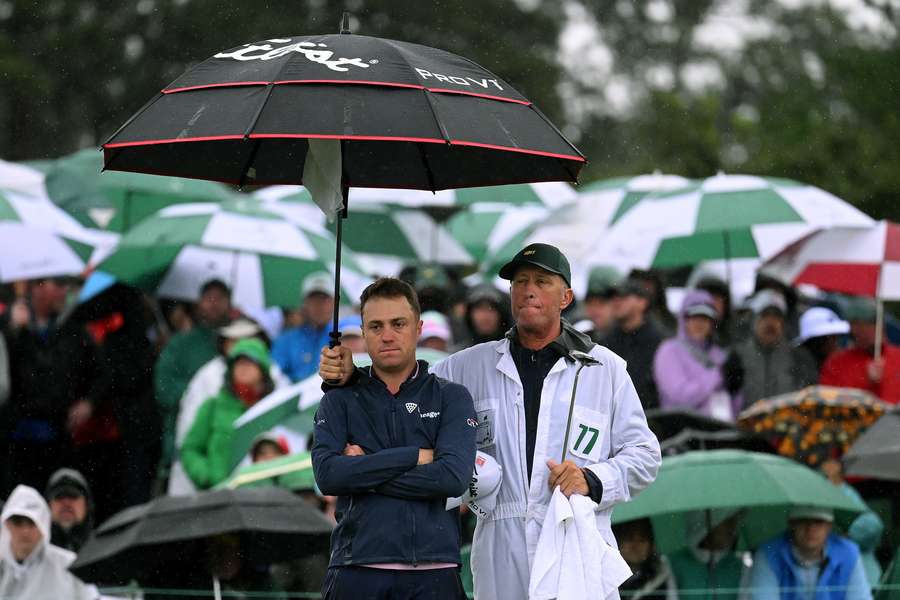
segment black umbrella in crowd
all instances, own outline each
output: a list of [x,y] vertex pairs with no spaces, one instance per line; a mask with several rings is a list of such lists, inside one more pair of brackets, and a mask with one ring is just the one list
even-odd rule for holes
[[[220,181],[239,185],[304,184],[328,215],[345,209],[350,186],[432,190],[546,181],[575,181],[586,159],[529,100],[498,76],[471,61],[448,52],[411,43],[350,34],[346,13],[340,35],[278,37],[225,50],[196,65],[156,95],[103,144],[106,169],[161,174]],[[340,276],[339,253],[335,273]],[[340,218],[336,229],[340,240]]]
[[232,535],[241,560],[253,564],[268,564],[287,561],[326,550],[333,524],[310,504],[281,487],[262,487],[202,492],[191,496],[162,497],[148,503],[128,508],[107,520],[81,550],[70,570],[86,581],[104,584],[125,584],[133,580],[143,584],[155,581],[178,585],[178,574],[188,573],[196,580],[210,582],[215,573],[203,570],[212,568],[215,541],[219,536]]
[[648,426],[661,442],[677,435],[686,430],[690,430],[694,432],[709,432],[732,431],[737,430],[733,424],[710,417],[688,409],[650,409],[646,411]]

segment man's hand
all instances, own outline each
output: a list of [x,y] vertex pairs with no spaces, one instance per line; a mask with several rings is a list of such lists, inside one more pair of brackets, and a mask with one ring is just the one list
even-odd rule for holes
[[586,478],[583,472],[574,462],[567,460],[560,464],[550,458],[546,464],[550,471],[548,483],[551,489],[559,485],[563,494],[568,498],[573,494],[589,495],[590,491]]
[[871,383],[876,385],[881,383],[883,377],[884,367],[884,357],[880,357],[868,363],[867,368],[867,375]]
[[28,306],[24,300],[18,299],[13,304],[10,310],[10,325],[12,329],[19,329],[28,325],[31,318],[31,314]]
[[323,347],[320,357],[319,370],[320,377],[329,384],[342,386],[346,384],[353,372],[352,352],[346,346],[338,346],[334,348]]
[[345,456],[364,456],[365,452],[360,446],[347,443],[342,453]]
[[93,410],[91,403],[85,399],[80,399],[71,406],[68,412],[67,427],[70,433],[82,425],[91,417]]
[[422,465],[429,464],[433,462],[433,457],[434,451],[431,449],[419,449],[419,455],[417,465]]

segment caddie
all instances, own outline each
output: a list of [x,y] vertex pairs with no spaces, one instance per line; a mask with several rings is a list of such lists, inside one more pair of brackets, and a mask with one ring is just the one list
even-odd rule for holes
[[[476,599],[528,598],[529,580],[535,549],[553,489],[558,485],[566,496],[582,494],[597,502],[596,525],[606,544],[616,547],[609,520],[614,506],[630,499],[653,482],[661,461],[659,443],[648,427],[641,403],[622,359],[574,329],[560,314],[573,300],[570,265],[564,255],[554,246],[537,243],[528,245],[500,269],[500,276],[510,281],[511,311],[516,324],[502,340],[483,343],[453,354],[431,368],[437,376],[465,386],[473,396],[477,419],[476,440],[478,449],[495,458],[504,472],[494,508],[477,522],[471,558]],[[320,375],[326,380],[347,381],[354,370],[349,352],[324,349],[320,363]],[[575,376],[582,364],[577,353],[586,353],[598,363],[580,370],[571,421],[569,415]],[[570,431],[564,461],[560,463],[568,422]]]

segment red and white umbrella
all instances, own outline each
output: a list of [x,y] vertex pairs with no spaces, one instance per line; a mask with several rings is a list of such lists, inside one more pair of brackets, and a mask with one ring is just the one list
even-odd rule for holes
[[811,284],[821,289],[855,295],[876,298],[878,306],[878,317],[875,356],[880,354],[883,311],[882,304],[883,300],[900,300],[900,225],[889,221],[880,221],[870,228],[838,227],[818,231],[788,246],[764,264],[760,271],[790,285]]

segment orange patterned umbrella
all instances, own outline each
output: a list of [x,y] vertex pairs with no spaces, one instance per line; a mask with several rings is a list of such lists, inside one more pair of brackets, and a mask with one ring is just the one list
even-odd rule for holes
[[889,409],[889,405],[867,392],[855,389],[826,386],[810,386],[801,390],[758,401],[739,415],[739,428],[764,436],[781,455],[803,462],[815,468],[828,459],[841,457],[861,433]]

